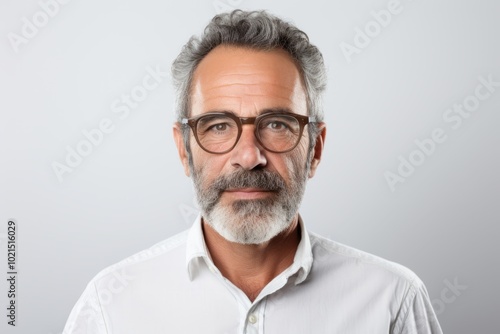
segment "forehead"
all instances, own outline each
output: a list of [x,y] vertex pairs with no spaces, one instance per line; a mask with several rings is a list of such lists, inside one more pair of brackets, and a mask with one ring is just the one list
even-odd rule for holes
[[307,114],[306,95],[299,70],[295,62],[286,51],[279,49],[268,51],[263,51],[240,47],[228,46],[218,46],[211,51],[199,64],[193,75],[191,95],[191,116],[212,111],[231,111],[236,114],[248,116],[258,114],[265,109],[287,109],[300,114]]

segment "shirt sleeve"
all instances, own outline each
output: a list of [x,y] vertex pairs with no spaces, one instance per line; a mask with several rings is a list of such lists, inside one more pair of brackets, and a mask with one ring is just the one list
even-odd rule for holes
[[94,281],[91,281],[87,286],[85,290],[73,308],[69,316],[64,329],[63,334],[108,334],[100,302],[97,293]]
[[396,334],[443,334],[442,330],[440,326],[436,315],[431,304],[429,296],[425,286],[421,280],[417,278],[413,283],[402,305],[396,321],[393,333]]

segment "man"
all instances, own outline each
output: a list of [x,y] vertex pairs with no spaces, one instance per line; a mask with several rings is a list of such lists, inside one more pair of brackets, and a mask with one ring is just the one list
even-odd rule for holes
[[307,179],[313,177],[321,159],[326,132],[320,100],[327,79],[321,54],[301,30],[267,13],[236,11],[214,17],[201,38],[191,38],[172,66],[174,82],[178,90],[178,121],[174,126],[174,137],[185,174],[193,179],[201,214],[187,233],[176,236],[104,270],[91,281],[69,317],[64,333],[301,333],[442,333],[424,286],[416,275],[404,267],[334,242],[308,232],[298,212]]

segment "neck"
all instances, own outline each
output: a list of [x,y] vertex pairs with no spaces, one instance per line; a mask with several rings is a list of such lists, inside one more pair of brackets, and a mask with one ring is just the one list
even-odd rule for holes
[[215,265],[226,278],[243,291],[252,303],[267,284],[292,264],[300,239],[300,229],[298,223],[298,214],[288,229],[263,244],[241,244],[228,241],[219,234],[209,225],[203,220],[203,227],[205,240],[208,250]]

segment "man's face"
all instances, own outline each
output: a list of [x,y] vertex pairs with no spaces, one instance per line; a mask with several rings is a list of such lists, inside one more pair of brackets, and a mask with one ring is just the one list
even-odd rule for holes
[[[288,153],[273,153],[266,150],[258,143],[254,135],[254,125],[243,125],[241,137],[232,151],[222,154],[212,154],[204,151],[198,144],[190,132],[190,144],[192,155],[192,164],[190,163],[183,145],[179,128],[175,128],[174,133],[186,174],[192,175],[197,197],[205,222],[226,239],[233,242],[248,244],[260,244],[269,240],[291,226],[295,221],[307,178],[312,176],[320,158],[312,151],[312,156],[308,154],[309,141],[306,128],[297,147]],[[191,117],[214,111],[229,111],[240,117],[254,117],[270,110],[287,110],[297,114],[307,115],[306,95],[297,66],[285,51],[277,50],[266,52],[237,47],[219,46],[210,52],[200,63],[194,73],[192,84],[191,107]]]

